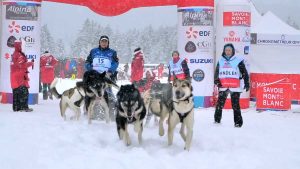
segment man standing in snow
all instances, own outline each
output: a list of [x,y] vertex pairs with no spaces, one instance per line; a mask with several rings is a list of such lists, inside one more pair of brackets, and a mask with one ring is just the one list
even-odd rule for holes
[[54,79],[55,76],[54,71],[55,66],[58,62],[58,60],[52,55],[47,51],[45,51],[45,53],[41,56],[40,61],[41,83],[42,81],[43,87],[43,100],[47,100],[49,95],[49,97],[52,101],[52,95],[50,91],[50,85]]
[[[109,47],[109,40],[108,36],[104,35],[100,37],[99,42],[99,47],[95,48],[90,51],[90,53],[85,62],[85,66],[86,70],[92,70],[92,69],[97,71],[100,73],[104,73],[102,72],[106,71],[106,75],[109,77],[115,82],[117,78],[117,69],[119,64],[119,60],[117,56],[117,52]],[[114,103],[113,101],[115,97],[112,92],[112,90],[110,86],[106,91],[108,95],[110,102],[109,104],[110,112],[111,119],[114,119],[113,114]],[[86,98],[85,101],[85,105],[89,105],[90,100]]]
[[[222,55],[217,64],[215,73],[214,78],[214,84],[218,86],[219,90],[219,94],[214,116],[215,123],[220,123],[222,116],[222,110],[224,106],[227,96],[230,93],[233,111],[234,113],[234,119],[235,127],[241,127],[243,124],[243,119],[241,113],[239,101],[240,99],[240,95],[243,90],[249,91],[250,86],[249,83],[249,76],[243,59],[239,58],[235,56],[235,49],[233,44],[225,44]],[[244,85],[242,88],[240,83],[240,79],[244,79]]]

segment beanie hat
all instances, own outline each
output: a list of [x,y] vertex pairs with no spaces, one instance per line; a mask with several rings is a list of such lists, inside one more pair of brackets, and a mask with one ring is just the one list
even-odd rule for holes
[[139,53],[143,53],[143,52],[140,47],[136,48],[134,51],[134,55],[138,54]]
[[99,41],[105,40],[109,41],[109,40],[108,36],[104,35],[101,36]]
[[13,48],[14,47],[14,43],[17,39],[13,36],[10,36],[7,41],[7,46]]

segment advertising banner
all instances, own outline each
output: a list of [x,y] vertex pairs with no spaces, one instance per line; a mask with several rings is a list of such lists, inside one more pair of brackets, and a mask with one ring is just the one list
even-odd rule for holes
[[274,84],[267,84],[256,88],[257,95],[256,106],[257,111],[258,110],[290,110],[291,108],[291,84],[289,83],[276,83]]
[[186,59],[190,70],[190,75],[192,78],[193,91],[194,97],[195,107],[208,107],[211,105],[210,100],[213,92],[214,54],[214,38],[213,19],[213,15],[214,11],[213,7],[183,7],[178,9],[178,49],[180,53],[181,57]]
[[1,56],[1,80],[0,91],[3,96],[2,103],[12,103],[12,91],[10,83],[10,72],[11,58],[14,51],[14,41],[18,40],[22,41],[22,50],[27,57],[28,60],[34,59],[35,61],[34,66],[29,69],[30,86],[29,91],[29,104],[37,104],[38,100],[39,86],[39,67],[40,45],[40,11],[41,3],[34,1],[2,1],[2,17]]
[[267,34],[260,34],[252,33],[251,36],[251,44],[262,45],[273,45],[290,46],[300,46],[300,35],[289,35],[281,34],[283,35]]
[[250,95],[251,99],[256,100],[257,96],[257,88],[270,84],[281,83],[290,83],[291,85],[291,99],[292,103],[294,103],[298,104],[300,100],[300,75],[298,74],[279,74],[261,73],[251,73],[250,78],[251,84]]

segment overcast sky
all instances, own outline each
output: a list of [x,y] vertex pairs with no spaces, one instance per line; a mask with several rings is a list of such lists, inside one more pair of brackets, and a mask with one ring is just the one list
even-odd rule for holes
[[[55,39],[60,38],[64,40],[66,44],[70,43],[74,39],[76,34],[80,28],[85,19],[89,18],[105,25],[110,24],[113,29],[117,29],[121,31],[127,30],[133,28],[142,28],[150,24],[155,28],[164,25],[172,25],[172,26],[177,24],[177,10],[176,6],[162,7],[157,7],[141,8],[133,9],[128,12],[118,16],[110,17],[106,17],[96,14],[86,7],[57,3],[43,1],[42,6],[42,25],[47,24],[51,32]],[[270,10],[286,22],[288,16],[295,20],[298,25],[300,25],[300,0],[253,0],[254,4],[260,13],[264,13]]]

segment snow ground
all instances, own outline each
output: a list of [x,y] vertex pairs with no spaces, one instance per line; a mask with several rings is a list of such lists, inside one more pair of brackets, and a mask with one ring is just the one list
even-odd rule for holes
[[[86,116],[82,115],[79,121],[65,121],[61,118],[58,105],[59,101],[55,100],[40,100],[39,104],[33,106],[34,112],[13,112],[11,106],[7,104],[0,104],[0,169],[100,169],[135,169],[139,168],[150,169],[233,169],[298,169],[300,165],[300,113],[293,113],[293,111],[277,112],[272,111],[257,113],[254,107],[243,111],[244,125],[241,129],[234,127],[232,110],[224,110],[222,123],[218,125],[213,123],[214,108],[196,109],[195,116],[194,134],[190,152],[184,151],[184,143],[179,134],[179,124],[174,135],[174,142],[172,146],[167,146],[167,136],[159,137],[158,132],[158,127],[152,122],[150,127],[144,129],[142,145],[138,145],[137,134],[133,132],[132,125],[129,131],[132,142],[132,146],[126,147],[123,141],[119,141],[114,121],[107,125],[104,121],[95,121],[89,126]],[[293,106],[292,110],[296,110],[300,106]],[[73,113],[68,111],[69,116]]]

